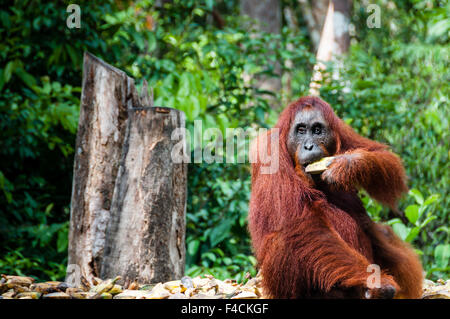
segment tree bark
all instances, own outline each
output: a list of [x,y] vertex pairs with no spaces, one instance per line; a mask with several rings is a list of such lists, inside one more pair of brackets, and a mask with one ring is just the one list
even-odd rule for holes
[[339,56],[347,53],[350,45],[350,39],[349,30],[352,1],[350,0],[333,0],[334,8],[333,22],[334,26],[334,45],[335,55],[339,57]]
[[[280,2],[279,0],[240,0],[240,14],[243,16],[247,16],[255,20],[257,24],[257,28],[262,31],[277,34],[281,33],[282,19],[282,14]],[[256,85],[260,90],[275,92],[280,91],[281,87],[281,74],[282,76],[281,65],[277,62],[272,63],[274,73],[278,76],[272,77],[260,76]],[[275,101],[271,104],[276,107]]]
[[[314,67],[313,74],[310,86],[309,94],[318,96],[320,94],[319,90],[321,86],[321,82],[323,78],[323,74],[326,69],[324,62],[330,61],[334,61],[336,67],[332,75],[334,79],[339,79],[339,70],[343,67],[342,57],[348,50],[350,44],[349,29],[351,4],[351,0],[327,0],[328,6],[322,26],[322,30],[316,56],[317,61]],[[321,4],[325,1],[320,0],[314,3],[323,12]],[[318,20],[316,24],[319,25]]]
[[241,15],[246,15],[258,22],[258,28],[263,31],[273,33],[280,33],[281,29],[281,8],[279,0],[241,0],[240,5]]
[[[333,31],[334,35],[333,39],[334,55],[337,56],[347,53],[350,44],[349,27],[352,3],[352,0],[332,0],[333,10]],[[330,0],[298,0],[301,10],[306,21],[311,40],[315,51],[319,50],[319,46],[321,39],[321,33],[322,35]]]
[[[80,114],[76,144],[70,218],[68,264],[75,265],[86,280],[91,283],[95,277],[121,275],[129,279],[148,278],[137,271],[127,274],[117,272],[123,268],[112,268],[108,263],[119,265],[122,260],[120,255],[105,255],[105,246],[112,247],[111,252],[115,252],[119,249],[130,250],[143,259],[134,258],[143,268],[154,269],[154,277],[161,276],[159,268],[149,264],[158,259],[143,258],[143,253],[160,256],[164,251],[174,251],[169,246],[175,241],[179,246],[181,257],[167,262],[179,262],[170,275],[174,277],[182,274],[177,269],[184,269],[184,215],[186,195],[186,164],[173,164],[168,156],[165,162],[157,161],[153,165],[160,165],[158,169],[122,168],[126,154],[138,154],[158,158],[149,142],[149,137],[162,138],[159,127],[166,125],[167,119],[159,124],[147,117],[140,119],[128,114],[135,108],[152,105],[152,100],[148,95],[146,81],[140,97],[134,85],[134,80],[121,71],[107,64],[89,53],[85,53]],[[154,235],[149,231],[155,231],[162,235],[168,228],[158,229],[157,225],[165,224],[167,220],[176,221],[167,238],[168,242],[159,242],[161,246],[151,245],[140,245],[140,251],[131,247],[129,241],[123,241],[123,237],[117,237],[117,222],[124,228],[123,220],[144,220],[147,225],[134,224],[128,235],[137,243],[148,243],[147,239]],[[175,196],[165,207],[164,214],[154,215],[152,220],[142,218],[147,214],[144,208],[155,204],[159,199],[154,193],[154,188],[162,192],[169,190],[160,186],[170,183],[177,192],[162,194],[161,196]],[[126,190],[134,191],[144,180],[146,187],[134,194],[134,206],[127,202],[120,205],[116,202],[127,194]],[[178,124],[184,126],[184,113],[167,108],[169,118],[175,117],[179,118]],[[135,134],[148,137],[140,144],[129,143],[137,138]],[[130,130],[137,119],[141,131]],[[134,176],[135,180],[129,180],[123,172]],[[151,108],[146,114],[154,114],[156,109]],[[174,125],[172,119],[167,129]],[[164,140],[164,146],[172,146]],[[182,170],[177,170],[173,167],[181,166]],[[165,155],[169,150],[162,150],[158,147]],[[145,119],[150,125],[144,124]],[[143,159],[135,158],[137,162]],[[163,277],[169,274],[165,271]],[[106,272],[103,268],[111,270]],[[175,233],[176,237],[170,237]]]
[[126,286],[133,281],[144,282],[162,282],[182,277],[184,271],[185,255],[185,213],[187,169],[186,164],[175,164],[171,159],[171,153],[177,141],[172,141],[171,134],[176,128],[185,127],[184,113],[173,109],[163,108],[143,108],[131,110],[120,166],[111,207],[111,218],[106,237],[106,243],[101,276],[107,279],[121,274]]
[[94,276],[99,276],[107,223],[110,216],[110,207],[121,154],[121,147],[124,137],[127,114],[127,97],[131,79],[125,73],[106,64],[89,53],[84,53],[83,78],[79,122],[76,142],[70,218],[68,265],[74,264],[80,267],[81,275],[91,282]]

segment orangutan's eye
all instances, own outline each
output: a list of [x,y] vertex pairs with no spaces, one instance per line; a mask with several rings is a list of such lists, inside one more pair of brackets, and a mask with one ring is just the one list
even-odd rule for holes
[[300,134],[305,134],[307,130],[306,127],[307,126],[303,124],[299,124],[297,127],[297,133]]
[[312,129],[312,133],[315,134],[320,135],[322,132],[322,128],[321,124],[315,124]]

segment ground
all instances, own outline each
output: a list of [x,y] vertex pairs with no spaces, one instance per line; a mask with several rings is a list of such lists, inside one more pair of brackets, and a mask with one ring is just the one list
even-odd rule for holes
[[[126,289],[115,282],[120,281],[120,277],[106,280],[95,279],[92,286],[85,281],[78,287],[74,287],[64,282],[52,281],[36,283],[32,277],[1,275],[0,284],[0,299],[257,299],[264,298],[260,277],[251,278],[244,284],[239,284],[233,280],[219,280],[209,275],[200,276],[193,278],[186,276],[177,280],[149,285],[133,283]],[[433,282],[425,279],[422,299],[450,299],[450,280]]]

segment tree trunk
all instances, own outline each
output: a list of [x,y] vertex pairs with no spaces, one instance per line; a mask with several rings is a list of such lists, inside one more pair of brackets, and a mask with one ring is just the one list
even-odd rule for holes
[[[145,80],[142,96],[138,96],[133,80],[123,72],[105,63],[89,53],[85,53],[80,114],[76,145],[70,219],[68,264],[73,270],[73,265],[86,280],[92,283],[94,277],[121,275],[129,280],[148,278],[137,271],[127,274],[118,272],[120,268],[113,268],[109,263],[119,266],[122,257],[118,255],[105,255],[105,245],[114,253],[121,249],[151,256],[167,255],[173,257],[168,263],[177,262],[170,275],[166,271],[161,275],[161,268],[148,263],[156,262],[157,258],[133,259],[143,268],[154,269],[153,277],[166,276],[178,277],[183,273],[177,269],[184,269],[184,217],[186,194],[186,164],[172,164],[170,157],[165,157],[166,162],[156,161],[146,169],[123,167],[128,154],[139,154],[147,158],[150,154],[156,159],[155,150],[149,142],[149,137],[161,138],[160,126],[171,129],[175,122],[168,119],[178,118],[178,124],[184,126],[184,115],[179,111],[168,109],[163,123],[157,123],[148,117],[138,118],[134,115],[129,118],[129,112],[134,113],[133,108],[152,105]],[[165,214],[153,215],[151,220],[144,218],[148,212],[145,208],[153,205],[158,206],[159,197],[155,195],[155,188],[160,196],[173,197],[164,207]],[[118,235],[117,229],[126,230],[123,221],[129,220],[143,220],[144,225],[134,224],[128,233],[139,246],[139,251]],[[141,245],[154,235],[151,231],[155,231],[161,236],[167,231],[164,238],[169,238],[168,242],[160,242],[160,246],[154,245]],[[133,199],[134,203],[117,203],[124,197],[129,198],[127,190],[134,191],[138,189]],[[174,258],[172,245],[175,240],[179,248],[178,259]],[[167,221],[175,221],[173,229],[159,228],[161,224],[166,225]],[[169,189],[160,187],[169,183],[176,192],[164,194]],[[140,136],[147,136],[140,144],[130,143]],[[138,122],[142,131],[131,130]],[[156,147],[165,154],[171,151]],[[146,114],[154,114],[156,110],[152,108]],[[172,146],[164,140],[164,146]],[[135,180],[129,180],[128,176],[134,176]],[[136,163],[143,160],[135,157]],[[146,186],[140,189],[142,182]],[[159,165],[157,170],[154,165]]]
[[[262,31],[276,34],[280,34],[282,23],[282,15],[280,1],[278,0],[240,0],[240,14],[243,16],[247,16],[257,21],[257,28]],[[278,77],[258,77],[258,82],[256,86],[261,90],[270,91],[276,93],[280,91],[281,87],[281,65],[276,61],[272,63],[274,72]],[[274,100],[272,105],[276,107]],[[272,99],[270,95],[268,99]]]
[[246,15],[258,22],[258,28],[263,31],[278,34],[281,30],[281,8],[279,0],[240,0],[240,11],[241,15]]
[[333,22],[334,26],[334,46],[335,54],[338,58],[341,54],[342,55],[347,53],[350,45],[350,39],[349,30],[352,1],[350,0],[333,0],[334,8]]
[[162,282],[182,277],[184,271],[185,253],[184,239],[185,235],[185,213],[187,169],[186,164],[175,164],[171,159],[171,153],[176,143],[171,140],[171,134],[176,128],[185,127],[184,113],[173,109],[163,108],[143,108],[130,111],[123,152],[111,207],[111,219],[108,229],[101,275],[105,278],[110,278],[120,274],[123,278],[126,286],[134,280],[147,283],[154,282]]
[[[343,67],[342,57],[348,50],[350,42],[349,31],[351,0],[330,0],[328,1],[328,6],[323,23],[322,30],[316,56],[317,61],[313,71],[312,82],[311,80],[309,94],[319,96],[319,91],[323,77],[323,73],[326,69],[324,62],[334,61],[336,67],[332,75],[334,79],[339,79],[339,70]],[[315,6],[320,7],[320,12],[323,8],[318,5],[324,1],[316,1]]]
[[299,5],[302,12],[303,17],[306,22],[313,47],[314,51],[317,51],[319,47],[320,37],[323,27],[327,11],[329,0],[317,0],[313,1],[309,0],[298,0]]
[[106,228],[110,215],[111,202],[121,154],[121,148],[125,132],[127,113],[127,99],[129,87],[132,80],[125,73],[106,64],[88,53],[84,53],[83,78],[80,113],[76,143],[70,219],[68,265],[74,264],[80,267],[81,275],[91,282],[94,275],[99,277]]
[[[349,27],[352,3],[352,0],[332,0],[333,10],[332,19],[333,17],[333,38],[334,56],[339,56],[347,52],[350,44]],[[318,51],[325,22],[327,12],[330,4],[330,0],[298,0],[301,10],[306,21],[311,40],[315,51]]]

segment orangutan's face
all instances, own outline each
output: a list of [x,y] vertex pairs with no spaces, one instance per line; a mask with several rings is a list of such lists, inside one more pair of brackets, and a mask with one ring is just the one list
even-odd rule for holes
[[332,155],[335,147],[335,138],[333,133],[320,110],[312,107],[308,107],[296,113],[295,117],[291,125],[287,141],[287,146],[290,156],[296,159],[296,162],[304,167],[311,163],[321,159],[326,156]]

